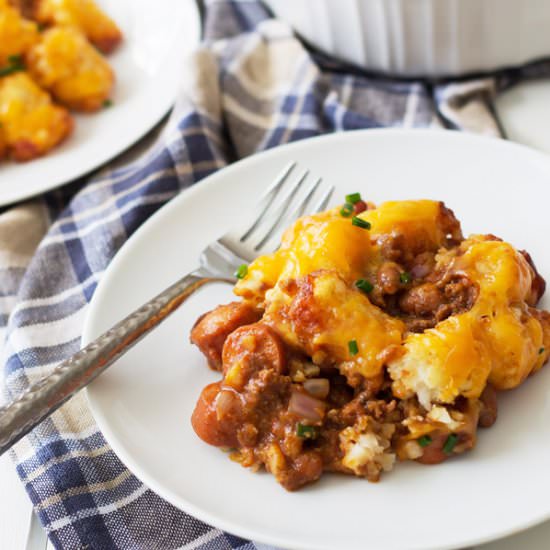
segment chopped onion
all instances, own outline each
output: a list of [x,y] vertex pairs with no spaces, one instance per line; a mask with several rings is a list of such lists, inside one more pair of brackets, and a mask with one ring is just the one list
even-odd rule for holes
[[419,279],[423,278],[431,272],[431,268],[430,265],[426,264],[415,264],[412,268],[410,272],[414,279]]
[[420,444],[413,440],[407,442],[404,446],[405,457],[411,460],[415,460],[421,457],[424,453],[424,452]]
[[313,378],[305,381],[303,385],[304,389],[311,395],[317,398],[322,399],[326,398],[329,392],[330,388],[328,379],[322,378]]
[[216,415],[218,420],[221,420],[225,417],[229,415],[235,406],[235,396],[233,392],[226,390],[221,390],[216,399]]
[[322,420],[325,408],[325,403],[307,394],[294,389],[293,389],[289,404],[289,411],[305,419],[316,422]]

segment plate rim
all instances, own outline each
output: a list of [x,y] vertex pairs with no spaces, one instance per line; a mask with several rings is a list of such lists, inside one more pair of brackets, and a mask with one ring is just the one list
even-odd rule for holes
[[[151,114],[147,122],[139,131],[132,135],[128,134],[124,140],[117,141],[115,145],[104,150],[102,155],[94,156],[83,169],[75,170],[72,175],[67,174],[61,177],[52,177],[48,183],[28,189],[24,187],[16,187],[12,191],[0,192],[0,207],[12,205],[41,195],[45,193],[64,186],[83,178],[91,176],[95,171],[126,152],[154,128],[170,111],[173,107],[181,90],[183,80],[180,76],[172,94],[167,94],[163,101],[149,103],[149,110]],[[196,1],[184,0],[185,8],[191,15],[184,25],[187,33],[192,27],[196,34],[196,46],[200,39],[201,20]],[[23,168],[28,163],[16,163],[12,161],[7,161]],[[45,156],[45,157],[56,155],[56,147]],[[78,115],[83,113],[72,113]],[[69,141],[72,136],[68,136]]]
[[[98,335],[91,329],[94,320],[101,310],[97,304],[101,302],[101,296],[108,286],[109,273],[118,269],[118,264],[124,261],[124,256],[137,246],[143,234],[149,232],[151,226],[162,223],[162,219],[173,210],[177,210],[197,193],[203,193],[205,188],[215,185],[218,179],[229,179],[233,172],[238,172],[244,163],[262,164],[264,158],[279,155],[281,150],[298,150],[303,147],[308,147],[310,142],[353,139],[361,140],[364,135],[396,136],[396,139],[405,139],[414,136],[420,139],[440,139],[452,141],[475,141],[488,146],[501,148],[505,151],[511,149],[516,150],[538,165],[550,175],[550,155],[524,145],[492,137],[447,130],[430,129],[377,128],[375,129],[363,129],[320,135],[281,145],[239,160],[200,180],[200,185],[194,185],[186,189],[164,205],[146,220],[128,239],[117,252],[103,274],[88,306],[84,322],[81,341],[81,349]],[[126,452],[109,427],[107,416],[103,414],[100,407],[95,405],[93,395],[89,388],[85,388],[86,399],[98,427],[105,439],[122,463],[147,487],[178,509],[214,527],[253,541],[284,548],[296,550],[335,550],[330,546],[320,546],[316,544],[297,544],[277,535],[260,532],[241,524],[236,526],[229,520],[221,519],[180,496],[176,495],[159,483],[139,466],[139,462]],[[423,550],[450,550],[483,544],[505,538],[525,531],[550,519],[550,503],[548,509],[520,526],[512,526],[484,536],[465,538],[459,542],[427,547]]]

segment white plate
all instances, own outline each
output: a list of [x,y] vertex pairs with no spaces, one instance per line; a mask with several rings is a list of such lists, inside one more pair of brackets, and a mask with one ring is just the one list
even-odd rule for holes
[[[279,546],[314,550],[423,550],[464,547],[513,533],[550,518],[550,366],[543,370],[517,390],[501,397],[498,423],[490,430],[481,431],[477,448],[463,457],[432,468],[413,463],[399,464],[376,485],[351,477],[328,475],[320,482],[296,493],[287,493],[267,474],[253,474],[229,460],[224,453],[199,441],[188,421],[202,386],[217,379],[197,350],[188,343],[189,331],[198,314],[232,298],[228,286],[205,289],[88,388],[88,397],[96,419],[106,438],[123,461],[144,483],[176,506],[216,526],[245,537]],[[262,188],[292,158],[336,186],[335,202],[341,201],[345,193],[359,191],[371,201],[425,197],[445,200],[462,222],[464,232],[492,232],[531,252],[543,275],[550,276],[550,255],[547,244],[550,191],[550,160],[544,155],[510,143],[441,131],[367,130],[307,140],[260,154],[225,169],[184,193],[154,215],[123,247],[107,270],[93,298],[83,336],[84,344],[184,273],[194,268],[200,249],[250,210]]]
[[73,134],[59,147],[55,148],[46,156],[26,163],[0,162],[0,205],[12,203],[46,191],[83,176],[131,146],[157,123],[168,111],[173,104],[180,86],[182,70],[186,55],[199,40],[200,30],[199,17],[194,0],[165,0],[154,2],[147,0],[99,0],[98,2],[116,22],[124,34],[124,41],[116,51],[107,58],[115,72],[116,80],[112,106],[90,115],[75,115],[75,128]]

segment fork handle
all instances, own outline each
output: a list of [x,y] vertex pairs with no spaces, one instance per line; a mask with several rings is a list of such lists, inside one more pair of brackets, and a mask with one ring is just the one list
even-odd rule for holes
[[187,275],[122,320],[74,355],[57,365],[50,375],[33,384],[10,403],[0,409],[0,456],[42,421],[54,412],[76,393],[87,385],[180,306],[192,294],[203,285],[213,282],[234,282],[226,279],[203,276],[199,270]]

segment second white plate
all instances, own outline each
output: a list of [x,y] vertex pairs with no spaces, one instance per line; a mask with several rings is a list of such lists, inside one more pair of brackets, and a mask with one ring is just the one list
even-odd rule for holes
[[75,115],[75,128],[73,134],[59,147],[55,148],[45,156],[26,163],[0,162],[0,206],[19,201],[59,186],[86,174],[113,158],[133,144],[154,126],[168,111],[173,104],[180,86],[186,56],[200,39],[200,20],[194,0],[164,0],[160,3],[146,0],[99,0],[98,2],[123,30],[124,41],[114,54],[107,57],[115,72],[116,82],[112,106],[99,112],[87,115]]
[[[228,287],[211,287],[194,296],[185,306],[90,386],[88,396],[97,422],[116,453],[141,480],[171,503],[203,520],[241,536],[283,547],[319,550],[429,550],[465,547],[516,532],[550,517],[550,422],[550,365],[517,390],[501,396],[499,418],[494,428],[480,431],[477,449],[461,458],[431,468],[413,463],[399,464],[376,485],[360,479],[329,475],[320,482],[296,493],[287,493],[267,474],[253,474],[230,461],[224,453],[199,441],[191,427],[189,419],[202,387],[217,378],[188,339],[189,331],[198,314],[233,298]],[[85,344],[164,287],[195,267],[200,249],[251,210],[262,189],[285,164],[293,159],[336,186],[335,203],[354,190],[375,203],[390,199],[427,198],[444,200],[462,221],[464,233],[491,232],[531,252],[543,276],[550,276],[550,254],[545,240],[550,228],[546,209],[550,199],[550,162],[546,156],[510,143],[447,132],[370,130],[307,140],[260,154],[225,169],[189,190],[158,212],[129,240],[110,265],[93,298],[84,333]]]

